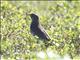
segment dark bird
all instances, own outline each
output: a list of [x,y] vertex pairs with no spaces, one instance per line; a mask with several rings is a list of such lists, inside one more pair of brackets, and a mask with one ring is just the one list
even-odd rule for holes
[[44,29],[39,22],[39,17],[35,14],[30,14],[30,16],[32,20],[30,27],[31,32],[32,34],[37,36],[41,39],[48,40],[50,40],[50,38],[48,34],[47,35],[47,31],[46,33]]
[[41,40],[42,38],[45,43],[46,44],[47,43],[47,45],[45,45],[47,47],[51,45],[55,45],[57,46],[59,45],[54,42],[55,41],[48,42],[48,41],[52,40],[51,39],[45,30],[41,25],[39,21],[39,17],[35,14],[30,14],[30,16],[32,20],[30,27],[31,34],[32,33],[35,37],[35,35],[39,37]]

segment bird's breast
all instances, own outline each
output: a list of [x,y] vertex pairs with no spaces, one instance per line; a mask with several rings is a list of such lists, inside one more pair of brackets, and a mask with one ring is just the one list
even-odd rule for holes
[[39,25],[35,24],[32,23],[30,27],[31,31],[37,31],[38,27],[38,26]]

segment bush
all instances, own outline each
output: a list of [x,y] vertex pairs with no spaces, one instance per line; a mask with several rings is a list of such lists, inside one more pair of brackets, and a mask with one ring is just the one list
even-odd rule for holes
[[[39,60],[43,59],[39,57],[42,55],[44,58],[44,54],[46,54],[45,60],[51,60],[51,58],[49,58],[49,55],[48,57],[46,53],[48,48],[49,49],[52,51],[57,52],[52,54],[54,54],[56,55],[56,56],[57,57],[52,57],[52,60],[56,60],[60,59],[61,55],[62,56],[65,56],[67,54],[72,58],[75,60],[77,59],[79,60],[80,52],[80,21],[80,2],[78,1],[1,1],[1,21],[0,19],[1,25],[0,23],[1,28],[0,31],[1,31],[0,36],[1,34],[1,49],[0,51],[2,59],[9,60],[14,60],[12,59],[17,60],[15,59],[19,60],[19,59],[23,60],[28,59],[38,60],[41,59]],[[40,22],[46,30],[52,39],[53,40],[57,42],[57,43],[61,45],[58,47],[54,46],[50,46],[46,49],[43,42],[39,39],[31,35],[29,25],[30,27],[31,20],[29,16],[26,16],[26,12],[27,14],[29,13],[33,13],[38,14],[39,18],[40,18]],[[37,55],[37,54],[39,51],[41,55]],[[60,55],[60,56],[57,56],[56,54],[57,54]],[[53,56],[55,56],[53,55],[51,55]]]

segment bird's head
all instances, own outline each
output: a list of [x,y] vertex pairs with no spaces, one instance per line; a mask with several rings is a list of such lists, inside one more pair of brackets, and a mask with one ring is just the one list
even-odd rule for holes
[[35,14],[31,13],[33,14],[30,14],[30,16],[33,22],[38,22],[39,21],[39,17]]

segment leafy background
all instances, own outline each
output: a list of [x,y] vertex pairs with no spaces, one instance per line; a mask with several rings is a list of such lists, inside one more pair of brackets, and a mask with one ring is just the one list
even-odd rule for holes
[[[80,60],[80,29],[80,2],[78,1],[1,1],[0,22],[1,23],[0,26],[1,30],[0,28],[1,43],[0,46],[1,44],[0,54],[2,59],[5,60],[61,60],[59,59],[63,60],[67,59],[67,60],[71,59],[76,60]],[[39,39],[38,38],[31,35],[30,31],[30,27],[31,19],[27,14],[29,14],[30,13],[34,13],[38,15],[39,16],[41,25],[45,28],[46,32],[50,35],[51,39],[61,45],[59,46],[50,46],[46,48],[45,47],[44,42],[43,42]]]

